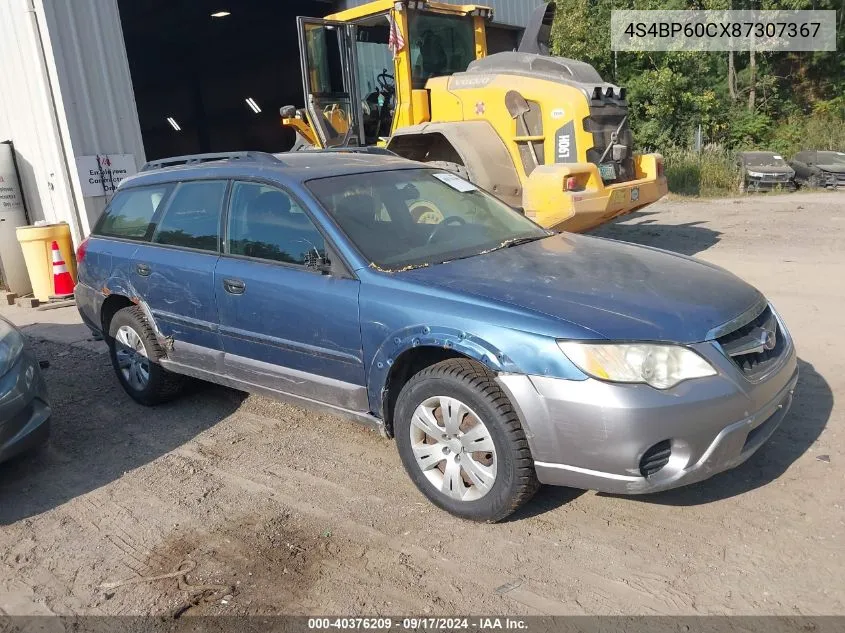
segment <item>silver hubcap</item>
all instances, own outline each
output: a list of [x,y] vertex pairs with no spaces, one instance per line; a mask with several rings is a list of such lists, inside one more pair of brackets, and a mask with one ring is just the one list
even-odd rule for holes
[[127,383],[134,389],[142,392],[148,384],[150,367],[147,353],[142,340],[136,331],[129,326],[124,325],[119,328],[115,334],[117,363],[122,374]]
[[497,461],[495,446],[487,428],[478,416],[465,404],[454,398],[443,396],[435,396],[424,401],[416,409],[411,420],[410,433],[411,446],[418,466],[431,484],[442,493],[456,500],[471,501],[481,498],[490,491],[496,479]]

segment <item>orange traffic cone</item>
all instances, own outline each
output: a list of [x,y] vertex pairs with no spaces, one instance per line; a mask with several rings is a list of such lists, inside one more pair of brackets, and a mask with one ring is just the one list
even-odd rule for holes
[[52,250],[52,261],[54,281],[54,297],[65,297],[74,295],[74,286],[72,278],[63,259],[57,242],[53,241],[51,246]]

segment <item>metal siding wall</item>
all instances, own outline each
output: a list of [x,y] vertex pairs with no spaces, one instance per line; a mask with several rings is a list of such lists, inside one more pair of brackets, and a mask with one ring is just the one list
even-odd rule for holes
[[[143,143],[118,8],[116,0],[37,0],[42,3],[50,35],[48,59],[54,62],[60,88],[57,94],[58,108],[66,113],[65,129],[72,172],[76,174],[75,157],[99,154],[134,154],[137,168],[145,162]],[[86,234],[102,211],[107,201],[104,196],[83,199],[86,212],[83,223]],[[83,200],[79,183],[75,182],[76,200]]]
[[76,234],[77,228],[75,204],[69,175],[66,169],[61,137],[53,106],[48,76],[39,40],[39,18],[28,0],[4,0],[0,5],[0,139],[10,139],[14,142],[26,201],[31,221],[44,220],[51,222],[68,221]]
[[[494,23],[505,24],[524,28],[527,24],[529,17],[534,9],[547,0],[477,0],[476,4],[492,7],[495,12]],[[370,0],[339,0],[339,8],[348,8],[364,4]],[[440,0],[453,4],[465,4],[473,0]]]
[[1,0],[0,5],[0,140],[11,139],[15,145],[26,200],[32,221],[69,222],[76,243],[85,236],[105,205],[105,197],[83,198],[75,161],[76,156],[110,153],[134,153],[138,167],[145,161],[141,135],[116,0]]

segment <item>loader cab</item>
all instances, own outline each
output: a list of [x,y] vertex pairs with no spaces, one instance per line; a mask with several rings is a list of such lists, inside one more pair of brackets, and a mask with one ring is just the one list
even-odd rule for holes
[[475,32],[474,21],[471,15],[444,14],[415,11],[408,14],[408,28],[410,44],[410,64],[413,89],[424,89],[428,80],[434,77],[448,76],[458,72],[464,72],[472,61],[476,60]]
[[[493,15],[489,9],[472,5],[458,6],[421,0],[378,0],[322,19],[298,17],[299,42],[306,106],[305,110],[315,144],[324,147],[376,145],[386,140],[396,128],[429,121],[429,104],[425,84],[431,78],[465,71],[471,62],[486,55],[486,22]],[[297,123],[283,113],[286,123]],[[298,121],[305,123],[301,114]]]

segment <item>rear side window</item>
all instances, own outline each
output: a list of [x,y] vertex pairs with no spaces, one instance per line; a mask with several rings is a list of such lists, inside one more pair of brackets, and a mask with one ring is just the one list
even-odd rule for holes
[[196,181],[181,183],[177,188],[160,221],[152,241],[159,244],[178,246],[216,252],[218,248],[220,219],[227,183],[226,181]]
[[112,237],[143,240],[148,238],[154,228],[152,222],[154,215],[161,204],[168,196],[173,188],[172,184],[162,185],[129,189],[118,191],[111,203],[99,220],[93,234]]

